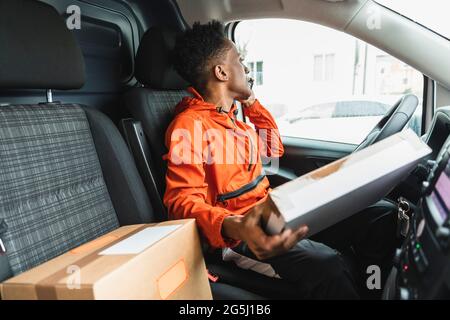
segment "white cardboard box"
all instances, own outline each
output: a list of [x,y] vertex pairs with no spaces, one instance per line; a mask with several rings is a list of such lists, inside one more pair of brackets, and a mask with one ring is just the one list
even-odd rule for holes
[[347,218],[361,210],[373,204],[385,196],[409,174],[424,157],[431,153],[431,149],[411,130],[407,129],[368,147],[336,161],[273,189],[269,194],[269,200],[273,214],[269,216],[266,227],[266,231],[271,234],[277,234],[286,226],[293,228],[305,224],[309,227],[309,236],[319,232]]

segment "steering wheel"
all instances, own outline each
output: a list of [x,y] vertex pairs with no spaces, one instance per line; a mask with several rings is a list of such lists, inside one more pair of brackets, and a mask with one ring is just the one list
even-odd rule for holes
[[407,94],[394,104],[378,123],[369,133],[357,148],[353,152],[359,151],[400,131],[404,128],[411,118],[415,111],[418,105],[418,98],[412,94]]

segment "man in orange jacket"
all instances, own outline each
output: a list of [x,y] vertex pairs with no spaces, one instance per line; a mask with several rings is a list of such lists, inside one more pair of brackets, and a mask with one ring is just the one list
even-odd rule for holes
[[[175,70],[192,85],[188,90],[192,96],[183,98],[176,108],[176,115],[166,132],[165,141],[169,152],[165,155],[168,165],[166,179],[167,185],[164,201],[171,219],[195,218],[202,235],[212,249],[223,249],[223,260],[234,260],[237,265],[274,277],[279,277],[298,286],[298,298],[359,298],[353,276],[340,253],[323,244],[305,238],[309,228],[303,226],[295,230],[288,229],[278,235],[268,236],[261,227],[263,212],[267,210],[265,201],[270,190],[269,183],[262,170],[261,155],[274,158],[281,157],[284,151],[275,121],[271,115],[255,97],[248,83],[247,75],[249,71],[244,65],[242,59],[233,42],[225,38],[222,23],[214,21],[204,25],[197,23],[178,38],[174,52]],[[241,102],[244,114],[254,124],[256,132],[246,123],[238,120],[235,99]]]

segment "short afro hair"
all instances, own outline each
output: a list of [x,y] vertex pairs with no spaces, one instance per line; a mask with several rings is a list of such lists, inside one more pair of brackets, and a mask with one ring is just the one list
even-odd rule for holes
[[173,54],[174,68],[183,78],[197,89],[204,89],[209,76],[208,67],[210,62],[218,58],[223,58],[230,47],[226,41],[226,37],[223,24],[215,19],[206,24],[194,23],[192,28],[187,30],[178,36],[175,45]]

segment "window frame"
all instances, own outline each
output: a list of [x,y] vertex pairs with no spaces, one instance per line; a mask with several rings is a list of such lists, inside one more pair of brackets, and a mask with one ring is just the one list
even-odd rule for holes
[[390,7],[385,4],[381,3],[377,0],[375,0],[373,1],[377,3],[376,4],[392,12],[399,15],[408,20],[418,25],[435,34],[449,41],[450,41],[450,37],[447,36],[440,33],[429,27],[428,27],[422,23],[419,22],[410,17],[399,12]]

